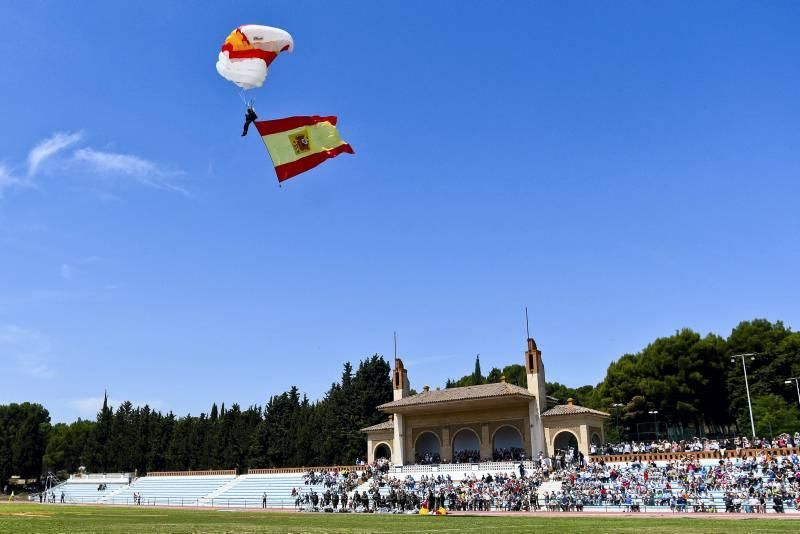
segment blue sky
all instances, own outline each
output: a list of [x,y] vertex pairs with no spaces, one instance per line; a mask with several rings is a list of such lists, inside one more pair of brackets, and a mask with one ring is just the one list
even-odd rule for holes
[[[543,352],[548,379],[574,386],[601,381],[609,361],[683,327],[726,335],[739,320],[761,317],[800,324],[800,46],[797,39],[800,10],[795,2],[499,2],[324,3],[320,2],[0,2],[0,47],[5,50],[0,102],[0,402],[42,401],[57,421],[93,415],[106,388],[114,401],[129,399],[181,414],[207,411],[212,401],[259,403],[295,384],[316,399],[340,376],[342,362],[378,353],[391,356],[393,329],[416,388],[469,373],[477,352],[485,369],[521,361],[525,345],[523,308],[529,306],[532,332]],[[279,187],[259,137],[239,138],[243,108],[236,89],[218,76],[213,66],[224,36],[243,22],[282,26],[295,36],[296,52],[277,58],[256,103],[261,119],[308,114],[338,114],[340,134],[356,149]]]

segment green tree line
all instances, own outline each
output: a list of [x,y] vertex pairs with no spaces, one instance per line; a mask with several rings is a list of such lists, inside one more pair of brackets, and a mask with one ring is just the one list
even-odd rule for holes
[[[29,479],[48,471],[74,472],[83,465],[91,472],[147,471],[348,464],[365,455],[366,437],[358,430],[386,419],[375,407],[392,399],[389,364],[377,354],[360,362],[356,370],[347,362],[340,377],[320,401],[312,402],[296,388],[269,398],[265,406],[212,405],[209,412],[181,417],[125,402],[113,408],[106,401],[94,421],[51,424],[48,411],[38,403],[0,405],[0,482],[15,474]],[[547,393],[563,402],[572,397],[576,403],[611,413],[609,433],[652,421],[649,410],[657,410],[661,422],[688,434],[751,433],[740,358],[730,361],[737,354],[756,353],[752,360],[746,358],[757,434],[763,437],[800,429],[800,411],[794,384],[784,384],[787,378],[800,376],[800,333],[795,333],[781,323],[759,319],[738,324],[726,339],[714,334],[703,336],[687,328],[654,341],[636,354],[626,354],[610,364],[602,383],[574,388],[555,382],[547,383]],[[497,382],[504,376],[508,382],[526,388],[525,368],[515,363],[482,375],[478,356],[472,373],[456,380],[447,380],[447,388]]]
[[[751,434],[743,372],[740,358],[735,355],[755,353],[745,358],[757,435],[768,437],[783,432],[800,430],[800,405],[794,384],[785,384],[786,379],[800,376],[800,333],[793,332],[780,321],[773,323],[765,319],[740,322],[726,339],[712,333],[704,336],[689,329],[683,329],[670,336],[657,339],[636,354],[625,354],[609,365],[604,380],[598,384],[572,388],[556,382],[546,383],[546,393],[564,402],[571,397],[578,404],[608,412],[613,416],[610,424],[611,436],[618,438],[616,421],[620,421],[619,432],[633,438],[638,424],[653,422],[652,410],[658,410],[659,427],[667,426],[684,435]],[[494,368],[485,376],[481,375],[479,357],[471,374],[446,382],[446,388],[499,382],[503,375],[509,383],[527,387],[525,368],[515,363],[502,369]]]
[[94,421],[78,420],[70,424],[60,423],[51,425],[49,413],[42,405],[29,403],[0,405],[0,481],[5,482],[12,474],[31,479],[47,472],[74,473],[82,466],[90,472],[139,472],[174,470],[243,469],[250,467],[271,467],[351,464],[365,455],[366,437],[358,430],[386,419],[375,407],[392,399],[389,362],[376,355],[360,362],[355,372],[350,363],[345,363],[340,382],[333,383],[323,399],[313,403],[295,387],[269,399],[265,406],[253,406],[243,409],[237,404],[229,406],[213,404],[208,413],[178,417],[171,412],[163,413],[146,406],[138,407],[127,401],[116,407],[109,406],[107,396]]

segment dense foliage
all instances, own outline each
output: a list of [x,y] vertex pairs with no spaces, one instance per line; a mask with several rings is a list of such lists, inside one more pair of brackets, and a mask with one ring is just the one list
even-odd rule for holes
[[20,474],[38,475],[42,470],[42,457],[45,450],[48,435],[50,428],[50,420],[49,413],[41,405],[26,403],[19,404],[0,405],[0,482],[4,483],[10,476]]
[[[747,434],[751,433],[742,366],[737,354],[756,353],[754,357],[745,356],[757,434],[764,436],[800,429],[800,415],[797,392],[793,384],[787,385],[785,379],[800,376],[800,333],[794,333],[782,323],[759,319],[740,323],[726,339],[713,334],[703,336],[689,329],[680,330],[671,336],[657,339],[638,353],[624,355],[609,365],[605,379],[596,386],[587,385],[573,389],[556,382],[546,384],[546,393],[563,402],[572,397],[578,404],[606,411],[614,415],[611,426],[615,427],[618,416],[621,430],[628,429],[627,436],[636,438],[638,427],[646,428],[648,433],[654,431],[651,410],[658,410],[659,428],[669,427],[674,435],[700,435],[736,432]],[[510,383],[526,387],[524,366],[510,365],[502,369],[493,368],[487,376],[466,375],[459,379],[447,381],[446,388],[499,382],[503,374]]]
[[45,471],[76,472],[81,465],[91,472],[138,472],[174,470],[349,464],[364,456],[366,437],[359,429],[379,422],[385,418],[375,407],[391,399],[390,365],[381,357],[376,355],[361,362],[355,372],[350,364],[346,362],[340,382],[333,383],[323,399],[313,404],[294,387],[287,392],[271,397],[265,407],[253,406],[243,409],[237,403],[229,407],[212,405],[210,412],[194,416],[177,417],[171,412],[165,414],[126,402],[115,408],[105,401],[95,421],[79,420],[69,425],[61,423],[51,426],[48,412],[41,405],[24,403],[0,406],[0,479],[5,480],[11,475],[35,477]]

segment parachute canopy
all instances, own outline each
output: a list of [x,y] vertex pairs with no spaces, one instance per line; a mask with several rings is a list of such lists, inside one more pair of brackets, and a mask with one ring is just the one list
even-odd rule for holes
[[251,89],[263,86],[269,66],[279,53],[293,50],[293,40],[290,34],[284,30],[268,26],[254,25],[243,25],[234,30],[226,39],[221,48],[216,66],[218,72],[221,76],[237,85],[243,89]]

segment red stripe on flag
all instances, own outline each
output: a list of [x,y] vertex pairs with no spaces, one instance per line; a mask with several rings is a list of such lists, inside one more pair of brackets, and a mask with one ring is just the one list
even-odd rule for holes
[[296,161],[276,166],[275,169],[279,183],[317,166],[326,160],[337,156],[343,153],[347,153],[354,154],[354,151],[349,144],[345,143],[338,147],[306,156]]
[[279,133],[301,127],[308,126],[322,122],[328,122],[335,126],[337,123],[337,116],[295,116],[281,119],[264,121],[256,121],[255,124],[261,136]]

